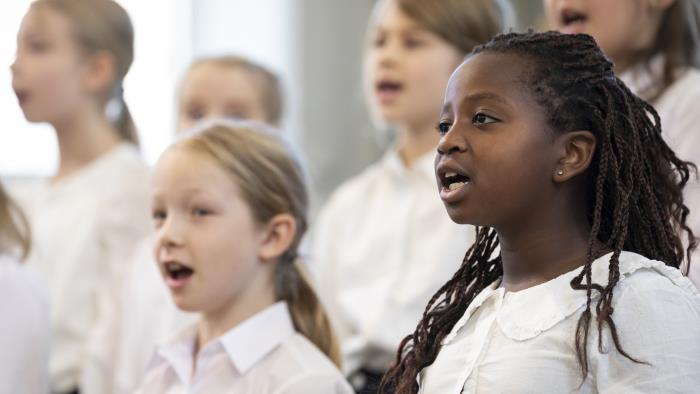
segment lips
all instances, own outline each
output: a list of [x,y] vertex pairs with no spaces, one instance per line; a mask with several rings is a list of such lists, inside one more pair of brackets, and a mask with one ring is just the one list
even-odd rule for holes
[[563,33],[570,34],[583,33],[585,29],[585,24],[587,21],[587,16],[583,11],[575,10],[570,8],[566,8],[561,11],[560,16],[560,23],[561,27],[559,30]]
[[166,283],[172,290],[181,289],[187,284],[195,272],[194,269],[180,262],[174,261],[166,261],[162,263],[163,270]]
[[386,80],[381,80],[375,84],[375,90],[378,98],[381,104],[389,104],[395,100],[404,88],[402,83],[398,82],[399,81],[384,79]]
[[19,90],[15,89],[15,94],[20,105],[22,105],[26,103],[28,98],[28,94],[24,91]]
[[472,177],[468,172],[451,160],[447,160],[439,163],[436,168],[436,174],[439,186],[439,191],[441,199],[446,203],[455,202],[463,198],[472,184]]

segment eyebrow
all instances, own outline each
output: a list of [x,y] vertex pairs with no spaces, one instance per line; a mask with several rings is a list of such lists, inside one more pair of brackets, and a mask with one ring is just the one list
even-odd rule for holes
[[[503,97],[495,93],[489,92],[479,92],[464,96],[461,101],[463,106],[465,102],[484,101],[493,101],[506,106],[511,107],[513,106]],[[452,106],[452,102],[446,102],[442,108],[442,113],[449,111],[451,106]]]

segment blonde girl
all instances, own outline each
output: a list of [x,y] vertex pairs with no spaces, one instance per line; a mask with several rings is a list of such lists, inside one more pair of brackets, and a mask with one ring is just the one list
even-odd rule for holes
[[[182,77],[177,100],[177,133],[189,130],[197,124],[218,118],[247,119],[279,126],[283,113],[283,94],[279,78],[267,68],[244,57],[233,55],[206,57],[194,61]],[[154,263],[151,249],[152,241],[150,237],[140,244],[134,257],[130,272],[122,290],[121,307],[123,316],[115,372],[114,393],[132,393],[141,382],[156,345],[176,332],[196,321],[196,315],[178,310],[173,303]]]
[[53,334],[50,367],[51,391],[58,392],[106,393],[110,385],[116,334],[119,318],[116,305],[117,291],[133,247],[148,231],[147,208],[148,172],[138,153],[136,132],[123,96],[123,80],[133,60],[133,30],[129,17],[122,7],[110,0],[38,0],[33,2],[20,27],[16,59],[12,67],[13,87],[26,118],[31,122],[47,122],[55,128],[61,160],[57,172],[50,180],[41,183],[24,203],[33,230],[34,246],[31,263],[47,279],[51,301]]
[[306,229],[308,201],[301,167],[287,146],[259,124],[221,124],[207,127],[178,141],[163,154],[156,165],[152,185],[152,215],[157,236],[155,251],[158,267],[179,309],[201,314],[198,323],[158,348],[142,388],[145,393],[178,390],[200,393],[222,392],[251,393],[351,393],[350,389],[337,369],[339,358],[337,346],[324,311],[306,277],[297,253],[300,241]]
[[178,115],[177,130],[182,131],[190,128],[198,122],[208,118],[248,119],[266,123],[278,127],[280,124],[283,112],[283,96],[280,81],[276,74],[261,65],[241,56],[227,55],[223,56],[202,58],[192,63],[182,80],[178,102]]
[[394,143],[381,160],[339,187],[322,210],[315,232],[313,257],[317,264],[321,293],[341,337],[346,372],[358,392],[374,392],[381,376],[391,363],[396,349],[404,334],[414,326],[431,294],[456,270],[465,245],[473,240],[473,229],[455,226],[445,213],[435,192],[435,175],[432,167],[438,136],[435,131],[444,90],[451,73],[471,49],[504,29],[508,12],[505,3],[495,0],[464,1],[460,0],[384,0],[377,3],[369,24],[365,68],[365,77],[370,108],[379,122],[395,131]]
[[47,393],[49,387],[48,368],[50,329],[48,301],[44,284],[36,274],[19,263],[28,255],[30,244],[30,237],[27,221],[0,184],[0,314],[4,322],[0,327],[0,394],[22,393],[35,394]]

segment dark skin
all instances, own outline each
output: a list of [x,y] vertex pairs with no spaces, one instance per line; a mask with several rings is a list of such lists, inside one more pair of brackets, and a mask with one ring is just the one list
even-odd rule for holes
[[[453,74],[448,84],[440,123],[441,137],[436,158],[436,173],[441,197],[450,216],[457,223],[493,227],[498,233],[504,272],[501,285],[507,291],[517,291],[543,283],[583,265],[586,259],[590,226],[584,213],[588,211],[583,198],[584,174],[591,162],[596,144],[594,134],[584,130],[556,134],[547,124],[545,110],[539,106],[523,82],[528,77],[523,74],[522,60],[513,54],[481,53],[466,60]],[[454,181],[444,178],[449,172],[469,176],[469,183],[451,192],[448,185]]]

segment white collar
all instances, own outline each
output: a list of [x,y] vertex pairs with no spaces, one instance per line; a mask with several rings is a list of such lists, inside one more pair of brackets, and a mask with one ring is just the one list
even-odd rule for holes
[[[586,292],[573,290],[570,285],[571,280],[581,272],[581,268],[577,268],[545,283],[516,292],[505,293],[503,288],[498,288],[500,278],[477,295],[450,333],[441,343],[446,344],[451,342],[473,313],[494,293],[501,297],[508,297],[508,302],[504,303],[497,316],[497,322],[504,334],[514,340],[526,340],[532,338],[549,329],[573,314],[586,304]],[[619,258],[620,282],[637,270],[644,269],[652,269],[667,277],[676,284],[684,287],[689,283],[679,270],[668,267],[662,262],[648,259],[635,253],[622,251]],[[602,284],[608,284],[608,263],[612,252],[595,260],[592,264],[592,282]],[[597,299],[598,295],[594,290],[593,297]]]
[[[224,350],[239,373],[243,375],[268,354],[280,345],[289,337],[295,333],[292,319],[286,303],[282,301],[276,303],[244,321],[204,347],[199,354],[203,356]],[[172,367],[182,382],[189,384],[191,377],[192,359],[194,352],[197,335],[196,325],[192,325],[178,334],[158,348],[150,367],[166,362]]]

